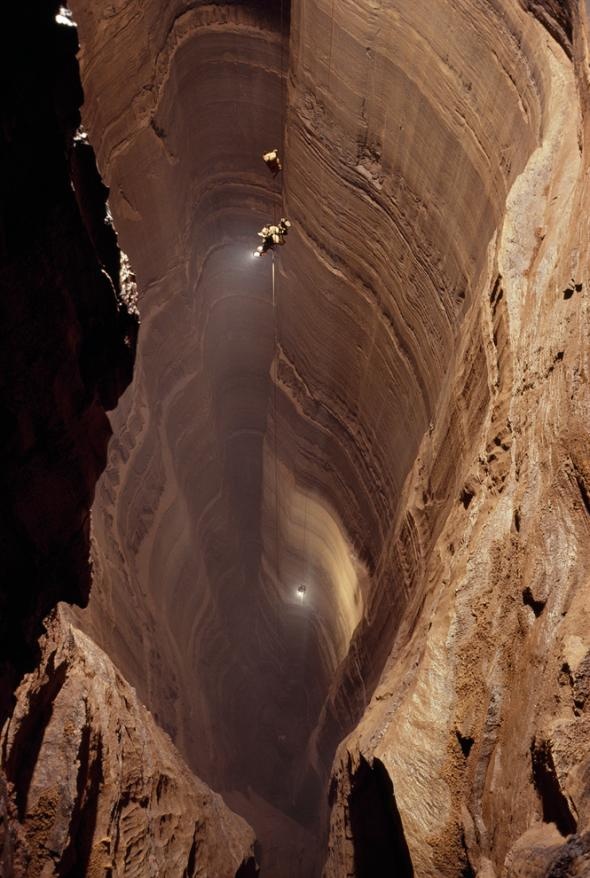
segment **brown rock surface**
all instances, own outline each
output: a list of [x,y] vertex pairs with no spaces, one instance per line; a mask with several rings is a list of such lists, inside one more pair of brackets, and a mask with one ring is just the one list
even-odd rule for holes
[[[89,552],[89,511],[96,481],[104,467],[110,430],[106,411],[112,409],[131,378],[138,321],[125,305],[125,285],[120,282],[120,252],[105,209],[106,190],[99,179],[90,145],[76,132],[80,123],[81,86],[76,58],[77,30],[55,20],[57,5],[44,0],[28,11],[13,4],[3,12],[3,32],[7,38],[0,62],[0,408],[3,425],[0,441],[0,557],[0,715],[3,721],[16,678],[31,663],[43,616],[61,599],[86,604],[90,587]],[[25,58],[18,39],[25,40],[31,57]]]
[[17,706],[3,733],[1,743],[9,793],[14,792],[12,830],[15,834],[12,867],[2,874],[30,878],[68,875],[93,876],[181,876],[219,878],[245,878],[257,874],[252,847],[254,839],[251,829],[187,769],[167,735],[160,729],[105,654],[89,638],[56,615],[49,623],[38,668],[24,679],[17,692]]
[[[104,7],[76,0],[87,102],[84,115],[111,191],[112,210],[142,287],[144,326],[135,384],[114,418],[116,436],[95,506],[96,593],[80,624],[104,646],[196,770],[249,813],[268,851],[281,813],[305,827],[295,848],[322,830],[323,790],[336,744],[356,726],[338,749],[330,789],[331,817],[326,876],[394,874],[428,876],[584,874],[587,842],[588,487],[587,38],[585,5],[575,0],[465,0],[398,2],[299,0],[290,7],[289,83],[282,87],[280,6],[261,3],[114,2]],[[277,312],[274,326],[268,261],[247,259],[258,229],[278,200],[258,156],[280,142],[284,122],[284,199],[293,230],[277,261]],[[271,854],[267,875],[292,874],[293,843],[288,857]],[[313,851],[300,874],[312,874]]]
[[0,488],[0,724],[3,728],[0,762],[0,875],[4,878],[47,876],[161,875],[244,876],[255,874],[251,830],[194,776],[108,659],[85,635],[54,620],[41,647],[37,644],[45,616],[61,599],[85,605],[90,589],[90,511],[96,480],[104,468],[111,429],[107,416],[131,378],[137,329],[133,276],[127,258],[121,253],[106,203],[108,193],[97,172],[92,149],[80,125],[81,87],[76,59],[77,33],[66,10],[47,0],[32,4],[11,4],[2,10],[3,45],[0,60],[0,408],[2,414]]
[[[533,57],[544,70],[543,116],[538,145],[508,191],[505,213],[488,248],[488,270],[462,324],[462,336],[433,420],[405,486],[395,554],[407,543],[403,532],[416,533],[406,579],[410,603],[382,677],[361,723],[339,748],[333,772],[330,848],[324,876],[361,875],[369,838],[363,826],[354,829],[352,790],[360,761],[382,770],[392,785],[414,871],[398,872],[423,876],[567,876],[590,874],[588,851],[588,772],[590,768],[585,686],[589,631],[587,459],[588,424],[587,189],[587,136],[586,25],[583,6],[560,4],[574,18],[573,43],[564,51],[549,40],[532,16],[515,18],[523,47],[528,39],[539,41]],[[401,868],[399,854],[387,852],[391,866]],[[379,808],[379,788],[373,781],[372,803]],[[545,24],[550,3],[539,19]]]

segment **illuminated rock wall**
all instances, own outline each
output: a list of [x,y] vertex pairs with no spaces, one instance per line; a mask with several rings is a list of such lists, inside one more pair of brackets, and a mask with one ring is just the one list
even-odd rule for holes
[[[316,832],[325,813],[325,785],[336,745],[364,718],[338,751],[331,787],[332,815],[327,875],[373,874],[358,804],[363,795],[391,803],[397,843],[383,856],[413,861],[417,875],[458,875],[470,867],[498,875],[516,837],[546,812],[532,766],[547,763],[551,731],[570,689],[557,681],[562,664],[573,670],[586,654],[579,612],[567,618],[568,601],[583,600],[581,568],[587,499],[583,446],[585,397],[584,167],[586,90],[584,9],[576,4],[464,0],[386,4],[300,0],[290,9],[262,4],[116,3],[104,11],[77,0],[86,100],[85,119],[111,192],[111,208],[142,289],[143,330],[134,385],[114,418],[116,438],[94,511],[96,582],[91,609],[79,623],[106,649],[199,773],[250,813],[266,851],[291,836],[291,852],[281,874],[308,874],[292,852],[312,843],[295,838],[283,814]],[[274,311],[269,259],[250,259],[260,224],[284,211],[294,224],[286,246],[277,255]],[[283,202],[259,155],[284,142]],[[558,777],[573,770],[564,755]],[[562,658],[566,640],[577,658]]]

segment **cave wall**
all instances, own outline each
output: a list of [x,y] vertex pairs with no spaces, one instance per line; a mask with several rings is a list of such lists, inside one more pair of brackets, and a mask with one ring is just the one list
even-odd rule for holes
[[5,716],[14,682],[32,660],[42,618],[60,599],[86,604],[90,587],[89,544],[89,511],[97,479],[105,465],[107,443],[111,432],[106,411],[112,409],[131,378],[137,329],[137,316],[129,312],[123,299],[132,292],[131,282],[121,285],[118,247],[112,225],[106,224],[105,191],[100,181],[91,148],[83,135],[76,136],[83,97],[76,60],[77,39],[75,28],[55,20],[58,5],[46,2],[27,14],[12,9],[6,13],[6,32],[25,35],[35,60],[26,65],[13,45],[2,56],[2,107],[0,237],[1,330],[0,405],[3,417],[0,533],[3,567],[0,588],[0,665],[2,669],[2,711]]
[[[553,745],[550,728],[561,714],[571,722],[570,692],[585,654],[582,610],[560,616],[574,595],[583,604],[583,550],[587,492],[582,438],[585,401],[584,159],[586,106],[584,6],[573,3],[452,1],[381,4],[300,0],[291,4],[287,54],[284,22],[257,3],[201,4],[113,3],[104,11],[78,0],[87,123],[111,192],[112,210],[141,282],[144,325],[136,381],[115,418],[115,439],[95,507],[96,585],[91,608],[79,622],[110,654],[192,763],[212,784],[264,802],[317,829],[323,786],[336,744],[364,717],[338,752],[332,778],[332,810],[327,875],[349,874],[366,856],[351,824],[349,803],[361,764],[388,772],[413,867],[419,875],[501,874],[526,867],[527,843],[516,839],[548,810],[532,777],[534,763],[566,779],[570,730]],[[283,208],[294,227],[277,261],[274,325],[268,263],[248,261],[257,228],[279,207],[278,189],[265,174],[258,155],[285,139]],[[540,694],[549,679],[554,689],[523,704],[522,690]],[[304,603],[295,594],[299,583],[307,585]]]
[[[527,13],[521,25],[540,42],[534,56],[548,67],[541,140],[509,191],[504,215],[488,249],[488,276],[465,319],[458,359],[406,484],[397,542],[405,549],[407,531],[420,537],[412,540],[413,562],[407,569],[414,596],[363,721],[339,748],[331,780],[331,828],[325,877],[350,873],[364,840],[351,821],[355,779],[363,765],[384,766],[392,782],[415,875],[535,876],[584,874],[588,869],[587,781],[588,759],[585,683],[588,646],[587,505],[588,317],[587,292],[587,23],[584,4],[522,4]],[[479,409],[475,431],[465,427]],[[560,20],[547,20],[558,7]]]
[[[120,426],[95,509],[97,587],[93,607],[81,622],[117,660],[146,702],[207,779],[222,788],[258,786],[269,796],[290,767],[292,744],[281,739],[299,734],[289,723],[301,723],[303,737],[311,731],[305,713],[289,709],[294,693],[302,702],[308,697],[293,666],[303,647],[288,636],[291,626],[307,639],[306,625],[295,605],[294,587],[281,597],[271,562],[267,586],[260,588],[265,510],[262,501],[265,433],[273,396],[270,375],[274,344],[270,265],[252,260],[257,231],[278,206],[278,191],[261,160],[262,151],[281,142],[281,53],[287,53],[280,36],[288,33],[288,6],[271,14],[263,3],[171,6],[163,18],[158,4],[145,3],[140,11],[124,4],[111,22],[85,4],[75,4],[84,46],[81,60],[87,91],[85,119],[96,140],[120,233],[135,263],[142,291],[142,341],[134,386],[116,417]],[[332,538],[341,554],[347,551],[337,531]],[[318,711],[320,699],[312,682],[309,689]],[[151,63],[152,43],[157,45],[158,65]],[[277,608],[277,599],[285,602],[288,614]],[[286,526],[301,530],[300,520]],[[339,634],[341,655],[346,635]]]
[[109,874],[141,878],[147,875],[253,878],[258,873],[254,852],[254,831],[188,769],[167,735],[158,727],[133,690],[102,650],[58,613],[47,620],[39,664],[17,690],[17,705],[4,729],[1,742],[7,785],[16,792],[10,805],[10,832],[4,850],[4,877],[80,876]]
[[59,600],[85,606],[91,586],[90,513],[96,481],[104,468],[111,429],[107,415],[132,378],[138,322],[136,285],[127,257],[119,249],[104,187],[78,111],[83,99],[77,61],[78,33],[69,12],[52,1],[3,9],[3,50],[0,56],[0,335],[0,410],[3,416],[0,509],[0,834],[0,874],[5,878],[99,874],[142,877],[148,874],[243,876],[256,875],[252,830],[200,781],[193,777],[169,738],[158,727],[106,655],[54,609]]
[[[484,341],[476,327],[471,356],[465,361],[463,339],[471,306],[488,280],[488,245],[502,217],[507,192],[542,135],[550,72],[539,58],[539,36],[512,4],[453,3],[433,17],[428,3],[360,11],[355,4],[300,3],[292,28],[292,93],[288,129],[287,202],[301,245],[285,254],[297,265],[297,295],[286,277],[281,320],[281,349],[296,361],[299,397],[310,396],[309,415],[297,430],[321,451],[322,470],[309,472],[322,486],[322,493],[336,509],[371,577],[362,615],[345,661],[339,667],[312,743],[311,758],[317,765],[358,719],[377,680],[415,588],[421,562],[419,543],[428,541],[440,523],[421,533],[420,524],[401,516],[400,496],[423,436],[431,427],[449,392],[448,377],[459,360],[465,373],[460,430],[469,438],[480,429],[489,393],[484,370]],[[443,458],[438,484],[429,488],[435,510],[452,487],[456,458]],[[302,290],[308,290],[305,308],[300,308]],[[322,327],[318,337],[309,327]]]

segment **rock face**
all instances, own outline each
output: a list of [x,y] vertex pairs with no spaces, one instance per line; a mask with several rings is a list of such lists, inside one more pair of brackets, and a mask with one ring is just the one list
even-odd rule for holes
[[44,876],[246,876],[256,874],[251,830],[194,776],[107,657],[88,638],[56,617],[39,647],[44,618],[60,599],[85,605],[90,589],[90,510],[96,481],[103,469],[111,430],[107,415],[131,379],[138,323],[135,286],[128,260],[120,251],[106,203],[108,192],[98,175],[92,150],[80,125],[81,86],[76,58],[77,36],[68,11],[44,0],[33,5],[13,4],[2,12],[0,136],[0,411],[3,417],[0,495],[0,726],[0,874],[5,878]]
[[[537,146],[523,166],[511,159],[513,178],[503,213],[487,248],[487,268],[464,316],[438,404],[404,488],[392,546],[395,570],[402,571],[408,604],[391,653],[370,704],[356,730],[340,745],[332,774],[330,840],[324,876],[376,874],[365,867],[372,836],[355,816],[355,789],[364,782],[371,807],[400,813],[404,834],[391,835],[400,845],[384,851],[385,861],[402,876],[531,876],[581,875],[588,873],[588,773],[590,757],[584,690],[588,649],[588,467],[587,224],[587,133],[586,24],[583,5],[560,3],[557,21],[551,4],[528,4],[526,16],[512,8],[514,34],[528,59],[514,80],[523,95],[522,72],[539,63],[538,96],[541,112]],[[537,17],[557,43],[538,25]]]
[[[0,581],[0,711],[4,719],[14,682],[31,661],[42,618],[60,599],[86,604],[90,587],[89,550],[89,511],[96,481],[104,467],[110,427],[105,410],[112,409],[131,378],[138,319],[125,306],[125,285],[121,285],[119,252],[113,227],[106,223],[105,192],[97,172],[92,151],[83,135],[76,136],[82,95],[76,58],[76,29],[56,20],[57,4],[43,2],[27,15],[15,8],[6,11],[2,27],[14,40],[2,54],[0,198],[0,333],[0,409],[3,421],[0,496],[0,545],[3,563]],[[16,43],[25,33],[32,60],[25,62]]]
[[[93,608],[79,623],[110,654],[198,773],[220,791],[240,791],[239,805],[246,811],[245,798],[275,824],[285,812],[292,817],[308,739],[326,693],[330,673],[345,655],[347,640],[361,612],[351,593],[339,593],[331,572],[342,564],[343,586],[354,590],[363,566],[354,559],[335,515],[304,495],[272,448],[285,438],[267,431],[274,394],[270,373],[275,341],[269,261],[251,259],[258,230],[280,206],[261,153],[281,141],[281,54],[285,55],[289,8],[260,3],[160,7],[151,3],[120,5],[112,17],[91,4],[73,4],[83,46],[81,58],[87,96],[85,120],[101,154],[101,169],[111,189],[110,201],[122,240],[137,270],[142,296],[142,338],[134,385],[115,418],[118,428],[94,513],[96,587]],[[317,574],[327,587],[308,597],[318,608],[312,615],[301,606],[295,590],[305,572],[296,545],[303,537],[304,517],[318,515],[323,531],[306,537],[318,553]],[[273,498],[277,484],[286,518],[277,520]],[[294,860],[314,854],[314,845],[306,842]],[[283,836],[294,838],[286,818]],[[312,820],[317,802],[306,806]]]
[[15,790],[11,846],[12,868],[3,874],[18,876],[78,875],[157,876],[209,876],[213,878],[245,878],[257,874],[252,847],[254,839],[251,829],[186,768],[167,735],[161,731],[105,654],[85,636],[58,616],[48,623],[41,661],[35,672],[25,677],[17,693],[17,706],[3,733],[1,744],[9,791]]
[[[115,438],[95,506],[96,586],[89,610],[78,622],[111,656],[198,773],[234,799],[259,830],[269,875],[311,875],[321,860],[268,852],[279,835],[305,850],[319,846],[332,758],[327,876],[392,874],[430,876],[583,874],[587,857],[587,556],[590,486],[586,443],[588,418],[587,29],[585,5],[577,0],[462,0],[374,3],[367,0],[294,0],[293,4],[115,2],[105,8],[75,0],[86,101],[84,116],[111,192],[112,211],[141,283],[144,324],[135,383],[115,417]],[[259,225],[284,210],[294,228],[276,261],[274,297],[268,260],[249,261]],[[264,150],[284,143],[283,204],[259,157]]]

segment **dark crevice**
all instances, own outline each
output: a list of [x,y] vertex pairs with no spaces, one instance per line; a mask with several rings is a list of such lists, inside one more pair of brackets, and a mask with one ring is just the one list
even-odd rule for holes
[[236,873],[235,878],[257,878],[259,871],[256,861],[252,856],[242,863]]
[[54,703],[66,679],[67,667],[65,661],[55,669],[54,664],[54,653],[49,658],[46,671],[46,679],[29,703],[28,712],[22,720],[14,739],[5,767],[6,779],[15,785],[17,810],[20,820],[24,819],[29,789],[41,748],[45,731],[51,719]]
[[[499,302],[503,295],[503,290],[501,286],[502,279],[501,275],[498,275],[491,290],[490,295],[490,302],[492,306],[496,306],[498,301]],[[495,310],[495,307],[492,309]]]
[[401,818],[396,802],[392,782],[383,763],[376,758],[370,765],[362,756],[360,764],[352,779],[352,787],[348,802],[354,852],[355,878],[375,878],[380,875],[394,875],[398,878],[413,878],[414,872]]
[[193,837],[191,848],[189,854],[187,866],[183,874],[183,878],[192,878],[195,871],[196,864],[197,844],[196,833]]
[[338,783],[336,777],[333,776],[330,781],[329,789],[328,794],[328,803],[331,809],[336,802],[338,789]]
[[83,727],[79,751],[79,763],[76,800],[70,823],[70,843],[63,855],[57,871],[58,878],[83,878],[87,875],[93,843],[98,811],[99,794],[103,780],[102,765],[102,739],[99,735],[93,748],[92,727],[88,724]]
[[571,61],[573,55],[573,22],[571,5],[563,0],[525,0],[525,8],[533,14],[562,48]]
[[544,823],[554,823],[561,834],[565,836],[575,833],[577,828],[577,821],[571,811],[567,800],[560,787],[549,744],[545,741],[538,741],[534,738],[531,747],[533,781],[541,802]]
[[522,594],[523,603],[528,606],[533,610],[535,617],[539,617],[545,608],[546,601],[542,599],[535,599],[529,586],[528,586],[523,589]]
[[581,292],[583,288],[583,284],[579,283],[572,279],[570,283],[563,291],[563,298],[566,300],[570,299],[574,294],[574,292]]
[[468,508],[474,496],[474,491],[464,486],[460,494],[460,500],[466,510]]
[[590,516],[590,496],[588,490],[584,481],[578,472],[576,474],[576,480],[582,501],[587,512]]
[[459,878],[476,878],[476,873],[471,864],[467,848],[464,832],[461,832],[461,845],[463,853],[463,861]]
[[461,734],[457,729],[456,733],[457,739],[461,748],[461,751],[466,759],[469,755],[474,743],[474,738],[470,736]]

